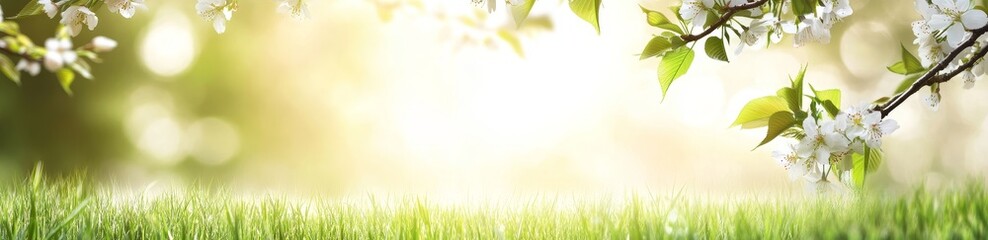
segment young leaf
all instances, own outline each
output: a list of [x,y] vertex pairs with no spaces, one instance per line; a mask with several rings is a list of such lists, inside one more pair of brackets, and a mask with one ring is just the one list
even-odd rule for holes
[[658,73],[660,85],[662,89],[662,100],[667,96],[667,92],[672,82],[686,73],[689,68],[694,57],[694,52],[689,48],[685,46],[681,46],[667,53],[663,58],[659,66]]
[[502,31],[498,31],[498,36],[510,45],[511,47],[518,56],[524,58],[524,53],[523,49],[519,40],[514,34],[510,32],[505,30],[500,30]]
[[13,61],[9,59],[6,55],[0,55],[0,72],[16,84],[21,85],[20,72],[16,70],[15,66]]
[[906,69],[905,64],[901,61],[899,61],[894,64],[887,67],[887,68],[890,72],[903,75],[907,75],[908,74],[908,70]]
[[795,78],[791,80],[791,87],[787,88],[783,88],[778,91],[777,95],[786,99],[789,104],[791,111],[795,113],[801,111],[802,101],[803,84],[806,70],[807,68],[804,66],[800,71]]
[[682,41],[674,41],[678,39],[671,39],[666,37],[660,36],[656,36],[650,40],[641,54],[640,59],[641,60],[657,56],[661,56],[665,52],[670,49],[682,46],[685,43]]
[[28,1],[28,2],[21,10],[18,14],[13,17],[10,18],[13,19],[22,18],[24,17],[31,16],[39,14],[43,12],[43,6],[37,1]]
[[598,20],[599,8],[602,0],[571,0],[569,3],[572,12],[576,15],[592,25],[598,34],[600,34],[599,19]]
[[863,154],[855,153],[852,154],[853,167],[852,170],[852,179],[856,186],[860,188],[864,186],[866,175],[877,170],[878,166],[881,164],[883,156],[879,149],[875,149],[865,146]]
[[917,81],[922,74],[915,74],[913,75],[907,76],[899,85],[896,89],[894,93],[894,94],[898,94],[907,90],[913,83]]
[[772,114],[769,120],[767,132],[765,137],[759,145],[754,148],[756,148],[761,146],[771,141],[782,133],[796,124],[797,122],[792,113],[787,111],[782,111]]
[[792,0],[792,7],[793,13],[797,16],[802,16],[808,14],[814,14],[817,4],[817,0]]
[[69,95],[71,96],[73,94],[71,90],[71,84],[73,83],[75,76],[75,74],[71,69],[67,68],[63,68],[56,71],[56,75],[58,79],[60,84],[65,92]]
[[679,34],[683,34],[682,29],[677,25],[668,20],[669,19],[659,12],[647,9],[641,6],[640,5],[641,10],[645,13],[647,17],[647,21],[649,25],[663,29],[675,32]]
[[902,55],[902,60],[903,66],[906,71],[906,74],[909,74],[921,72],[925,70],[920,61],[913,55],[902,45],[900,44]]
[[834,89],[822,90],[818,91],[813,89],[815,97],[822,102],[832,102],[836,106],[841,106],[841,93],[839,89]]
[[705,51],[710,58],[719,60],[729,62],[723,41],[717,37],[711,37],[706,40],[704,47]]
[[511,14],[517,27],[521,27],[522,24],[528,16],[536,0],[529,0],[524,2],[521,4],[511,6]]
[[731,125],[731,127],[741,125],[741,129],[747,129],[761,127],[768,125],[769,120],[772,115],[777,112],[788,111],[788,107],[787,103],[783,98],[776,96],[767,96],[765,97],[757,98],[750,101],[744,106],[735,121]]

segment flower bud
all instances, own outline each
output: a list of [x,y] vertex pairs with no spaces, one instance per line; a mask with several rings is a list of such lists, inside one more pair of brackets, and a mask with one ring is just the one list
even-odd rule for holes
[[117,45],[117,43],[115,40],[102,36],[96,36],[92,41],[93,51],[96,52],[105,52],[113,50]]

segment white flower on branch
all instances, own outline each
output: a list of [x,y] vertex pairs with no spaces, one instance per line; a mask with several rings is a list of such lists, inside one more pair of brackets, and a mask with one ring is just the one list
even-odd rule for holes
[[79,56],[72,49],[72,42],[68,39],[63,39],[49,38],[45,43],[46,51],[44,58],[44,62],[45,66],[48,70],[53,72],[62,68],[66,65],[75,62]]
[[706,24],[707,16],[708,12],[714,7],[714,0],[684,0],[679,12],[683,19],[687,21],[692,21],[694,26],[702,28]]
[[51,0],[38,0],[37,3],[42,6],[43,13],[44,11],[48,17],[53,19],[59,11],[59,7],[56,3]]
[[807,18],[800,23],[798,25],[790,22],[783,23],[782,28],[786,33],[795,34],[794,45],[796,47],[800,47],[804,45],[808,42],[817,42],[825,44],[829,43],[831,36],[829,26],[819,19],[815,18]]
[[881,147],[881,139],[882,137],[890,134],[899,128],[899,126],[895,120],[887,118],[883,119],[880,112],[871,112],[866,114],[862,120],[867,130],[860,136],[868,147],[877,149]]
[[865,120],[871,120],[871,118],[865,118],[876,113],[879,118],[881,117],[880,113],[871,111],[868,104],[863,104],[859,106],[853,106],[846,108],[846,111],[842,111],[835,117],[836,124],[836,128],[844,130],[848,138],[852,139],[857,138],[861,138],[863,139],[866,133],[867,127],[871,122]]
[[938,40],[934,33],[932,28],[924,21],[916,21],[912,23],[912,29],[915,37],[914,44],[919,44],[919,55],[921,62],[924,67],[929,67],[934,64],[937,63],[947,56],[948,53],[954,50],[954,48],[946,42]]
[[28,59],[21,59],[15,67],[15,70],[19,71],[23,71],[31,75],[31,76],[35,76],[39,74],[40,72],[41,67],[39,62],[27,60]]
[[804,159],[799,156],[796,150],[797,146],[792,144],[788,144],[782,149],[773,151],[772,155],[779,165],[787,169],[790,179],[793,180],[805,176],[808,171],[809,167]]
[[234,10],[226,0],[199,0],[196,5],[196,10],[198,15],[207,21],[211,21],[216,32],[221,34],[225,32],[226,26],[226,22],[231,19]]
[[281,0],[278,7],[278,12],[285,14],[288,14],[294,18],[301,21],[309,18],[309,14],[308,5],[304,0]]
[[86,25],[91,32],[98,25],[98,17],[89,8],[82,6],[69,6],[61,15],[62,18],[60,23],[66,26],[70,35],[75,36],[81,31],[83,25]]
[[844,18],[849,16],[853,14],[853,10],[850,5],[848,0],[822,0],[823,6],[819,7],[818,13],[821,17],[822,22],[828,26],[831,26]]
[[112,50],[117,46],[117,42],[114,40],[107,37],[101,36],[97,36],[91,42],[93,49],[94,52],[107,52]]
[[976,78],[975,74],[970,70],[966,70],[961,73],[961,76],[964,81],[963,89],[971,89],[974,87]]
[[976,29],[984,26],[988,21],[988,15],[984,12],[974,8],[969,0],[932,0],[934,6],[930,6],[923,0],[917,0],[917,7],[926,20],[928,25],[935,30],[942,30],[948,43],[953,47],[957,46],[970,34],[964,29]]
[[736,55],[740,54],[744,46],[755,46],[764,36],[768,35],[770,43],[778,43],[782,38],[782,32],[779,28],[779,23],[777,18],[773,14],[769,13],[759,19],[753,20],[748,28],[741,35],[742,44],[740,44],[735,52]]
[[828,121],[821,124],[817,124],[817,120],[812,117],[807,117],[803,123],[803,129],[806,135],[799,144],[797,151],[800,157],[804,158],[813,163],[828,165],[830,157],[832,152],[842,152],[847,150],[850,143],[847,138],[836,129],[833,121]]
[[493,13],[496,9],[496,0],[472,0],[472,3],[477,6],[482,6],[486,4],[486,7],[488,11],[488,13]]
[[934,84],[933,86],[930,86],[931,90],[931,94],[924,98],[923,99],[924,103],[933,111],[938,111],[940,102],[941,102],[941,96],[939,92],[939,88],[938,84]]
[[144,0],[105,0],[104,2],[111,13],[118,13],[125,18],[132,18],[136,12],[137,8],[145,8]]

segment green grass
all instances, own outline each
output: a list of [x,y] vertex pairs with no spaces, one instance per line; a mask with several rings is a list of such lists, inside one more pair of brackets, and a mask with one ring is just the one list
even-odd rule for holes
[[91,185],[80,177],[44,179],[37,175],[31,179],[4,187],[0,193],[0,239],[616,239],[711,238],[744,239],[784,238],[788,239],[829,238],[847,239],[872,238],[943,239],[947,238],[984,239],[988,236],[988,196],[982,184],[971,184],[961,189],[933,193],[920,189],[911,194],[895,197],[806,198],[779,197],[715,200],[684,196],[629,195],[610,197],[569,197],[543,196],[524,199],[478,201],[464,204],[447,204],[421,196],[290,197],[283,195],[246,196],[227,189],[200,187],[171,190],[158,194],[135,193]]

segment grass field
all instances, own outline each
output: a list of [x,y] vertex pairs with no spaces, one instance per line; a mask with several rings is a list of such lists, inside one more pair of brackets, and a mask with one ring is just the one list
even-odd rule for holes
[[661,196],[629,194],[624,196],[573,197],[543,196],[518,199],[474,201],[466,203],[448,203],[432,200],[427,196],[290,197],[283,195],[241,195],[229,190],[196,187],[165,191],[159,194],[116,192],[107,187],[94,186],[79,178],[46,179],[34,177],[18,183],[4,186],[0,195],[0,238],[5,239],[654,239],[671,238],[784,239],[830,238],[982,239],[988,238],[988,195],[983,184],[970,184],[965,188],[933,193],[920,189],[911,194],[894,197],[860,196],[845,198],[826,197],[822,198],[755,197],[723,200],[711,200],[686,194]]

